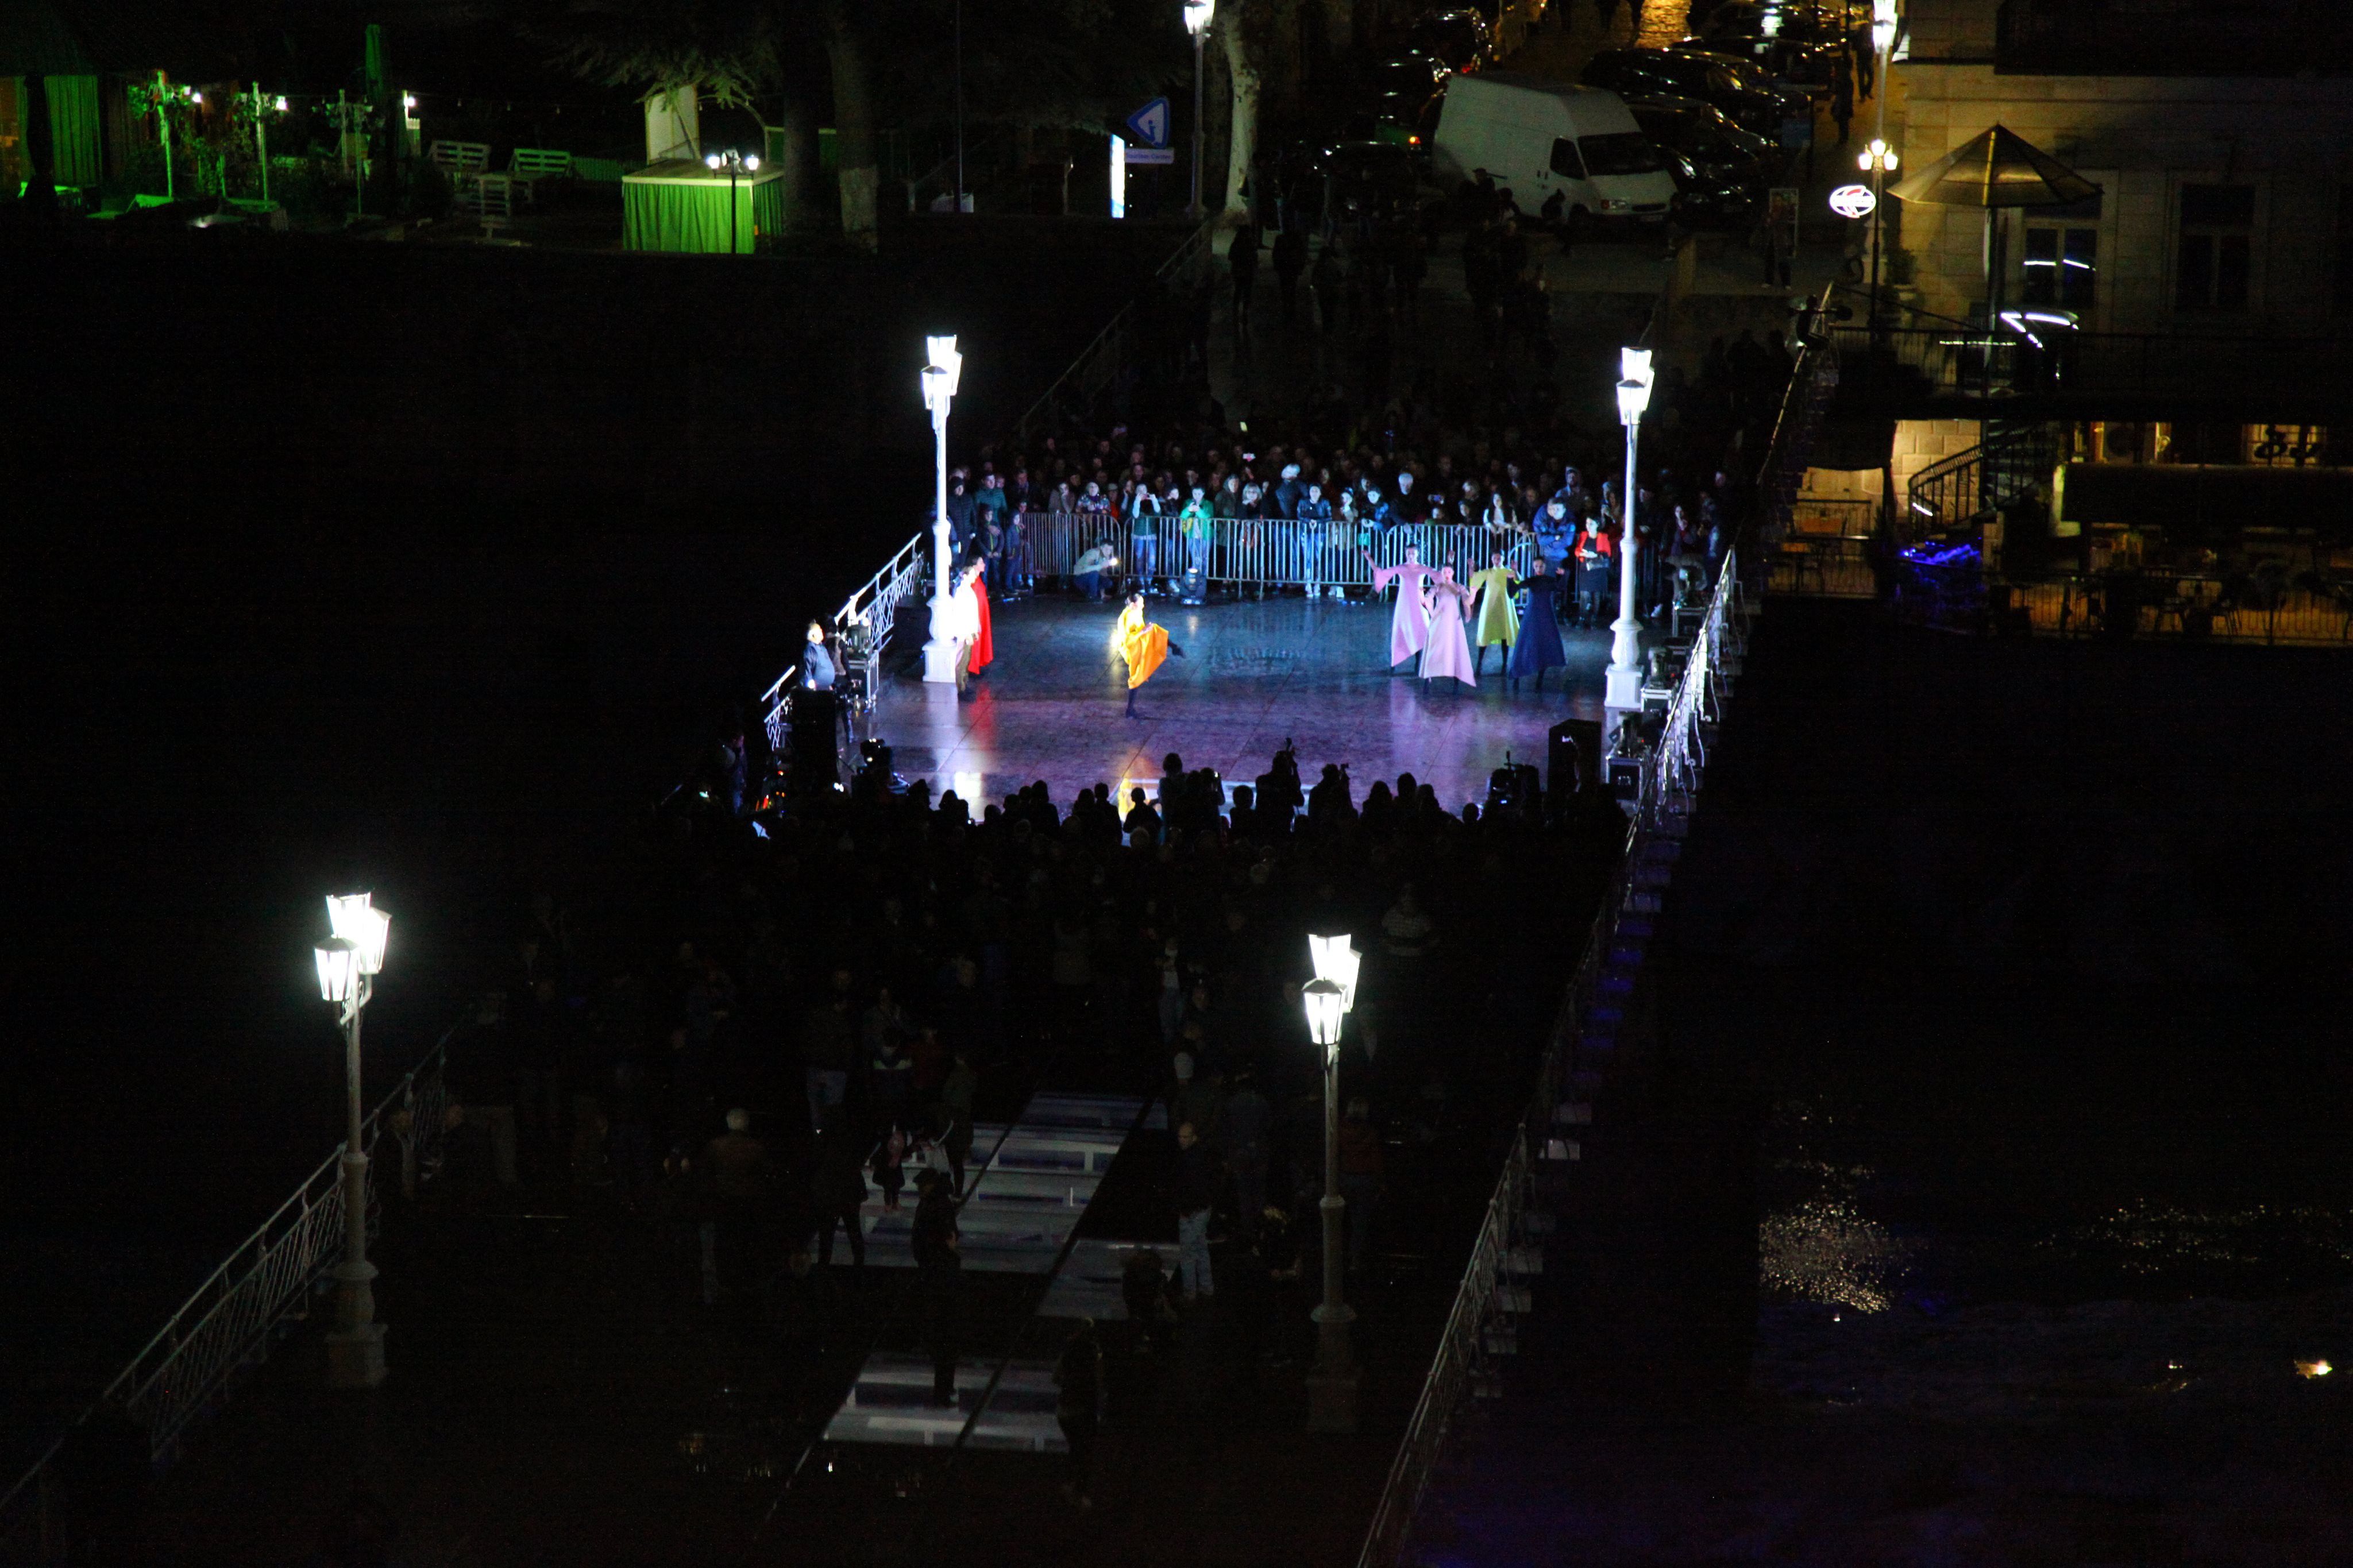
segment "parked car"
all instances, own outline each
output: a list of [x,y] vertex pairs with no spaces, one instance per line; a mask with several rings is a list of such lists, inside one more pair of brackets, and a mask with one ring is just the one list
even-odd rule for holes
[[1419,156],[1428,156],[1442,104],[1442,94],[1416,95],[1410,92],[1386,93],[1368,109],[1349,116],[1343,123],[1337,141],[1381,142],[1411,149]]
[[1783,152],[1775,141],[1741,129],[1713,106],[1695,100],[1672,97],[1628,99],[1628,106],[1646,135],[1668,152],[1686,156],[1700,174],[1749,186],[1767,187],[1778,177],[1786,159]]
[[1758,85],[1754,78],[1734,68],[1738,64],[1685,50],[1627,47],[1597,52],[1579,77],[1583,83],[1630,97],[1678,96],[1696,99],[1715,106],[1744,129],[1776,137],[1785,118],[1810,115],[1804,96]]
[[1364,78],[1365,91],[1375,97],[1390,93],[1418,94],[1424,99],[1441,89],[1453,72],[1437,58],[1420,49],[1409,49],[1369,68]]
[[1456,72],[1476,70],[1494,62],[1493,35],[1486,20],[1475,10],[1459,9],[1427,14],[1412,25],[1407,41]]
[[1818,97],[1829,94],[1843,47],[1833,43],[1802,41],[1787,37],[1720,33],[1685,37],[1677,47],[1690,51],[1717,55],[1761,68],[1771,77]]
[[1674,196],[1674,182],[1664,153],[1647,139],[1623,100],[1614,92],[1516,73],[1489,71],[1458,77],[1448,86],[1437,130],[1432,163],[1442,180],[1461,180],[1483,170],[1526,212],[1541,212],[1556,195],[1570,225],[1599,219],[1663,224]]
[[1664,153],[1677,188],[1671,210],[1673,221],[1684,228],[1747,231],[1762,213],[1766,196],[1762,188],[1698,166],[1688,154],[1670,150]]

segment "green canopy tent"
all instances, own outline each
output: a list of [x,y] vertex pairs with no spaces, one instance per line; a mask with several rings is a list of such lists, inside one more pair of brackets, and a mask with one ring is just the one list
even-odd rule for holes
[[783,167],[767,163],[755,172],[731,174],[724,169],[714,171],[691,159],[669,159],[623,177],[626,249],[745,255],[754,251],[759,237],[781,235],[784,222]]

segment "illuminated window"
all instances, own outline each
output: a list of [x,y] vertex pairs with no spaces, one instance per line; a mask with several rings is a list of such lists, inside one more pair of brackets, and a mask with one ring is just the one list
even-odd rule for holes
[[2094,304],[2098,234],[2094,228],[2038,226],[2027,229],[2023,259],[2023,302],[2030,306],[2055,307],[2087,313]]
[[2254,190],[2245,185],[2187,184],[2181,187],[2176,280],[2176,308],[2179,310],[2229,312],[2246,310],[2249,302]]

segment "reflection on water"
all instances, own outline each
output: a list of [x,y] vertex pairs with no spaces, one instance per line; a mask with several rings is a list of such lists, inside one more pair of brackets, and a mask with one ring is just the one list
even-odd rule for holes
[[2143,1201],[2118,1208],[2090,1222],[2042,1238],[2037,1249],[2053,1261],[2116,1272],[2142,1280],[2191,1285],[2225,1271],[2238,1284],[2287,1285],[2312,1279],[2337,1279],[2353,1261],[2353,1215],[2324,1207],[2303,1205],[2181,1206]]
[[1787,1206],[1768,1209],[1760,1222],[1759,1261],[1761,1283],[1768,1293],[1789,1300],[1843,1306],[1864,1313],[1888,1310],[1914,1257],[1914,1246],[1861,1213],[1853,1198],[1854,1184],[1871,1176],[1867,1169],[1841,1170],[1819,1163],[1805,1168],[1793,1164],[1784,1169],[1810,1169],[1820,1175],[1821,1192]]
[[1830,1114],[1802,1100],[1778,1105],[1766,1131],[1766,1159],[1771,1176],[1759,1232],[1759,1279],[1766,1292],[1783,1300],[1840,1306],[1868,1313],[1884,1311],[1891,1306],[1916,1252],[1914,1244],[1862,1213],[1857,1195],[1874,1175],[1868,1166],[1831,1164],[1815,1156],[1814,1146],[1832,1123]]

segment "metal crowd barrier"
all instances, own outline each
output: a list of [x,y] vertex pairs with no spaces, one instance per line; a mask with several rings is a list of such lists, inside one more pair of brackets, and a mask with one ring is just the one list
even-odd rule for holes
[[[64,1495],[58,1461],[74,1432],[104,1410],[121,1415],[145,1431],[151,1463],[160,1470],[173,1461],[189,1427],[225,1399],[246,1372],[266,1358],[269,1339],[283,1321],[304,1313],[314,1286],[343,1254],[344,1208],[341,1142],[285,1202],[229,1253],[98,1397],[0,1499],[0,1564],[58,1564],[66,1562],[70,1498]],[[362,1127],[363,1147],[370,1155],[368,1193],[372,1233],[379,1221],[379,1154],[387,1131],[399,1146],[402,1191],[412,1197],[420,1180],[438,1167],[446,1108],[446,1036],[366,1117]]]
[[[1436,567],[1452,561],[1458,579],[1466,580],[1499,552],[1512,569],[1527,575],[1536,554],[1533,535],[1518,529],[1502,532],[1481,526],[1408,524],[1376,531],[1336,519],[1320,527],[1282,519],[1214,519],[1201,553],[1209,584],[1237,589],[1268,589],[1314,585],[1369,588],[1373,573],[1362,552],[1369,549],[1375,563],[1386,569],[1402,563],[1408,546],[1418,547],[1422,563]],[[1033,576],[1068,579],[1081,555],[1097,546],[1108,547],[1119,560],[1113,576],[1132,579],[1146,571],[1132,520],[1103,514],[1029,512],[1021,515],[1020,552]],[[1173,517],[1154,519],[1152,576],[1171,579],[1183,572],[1195,552]]]

